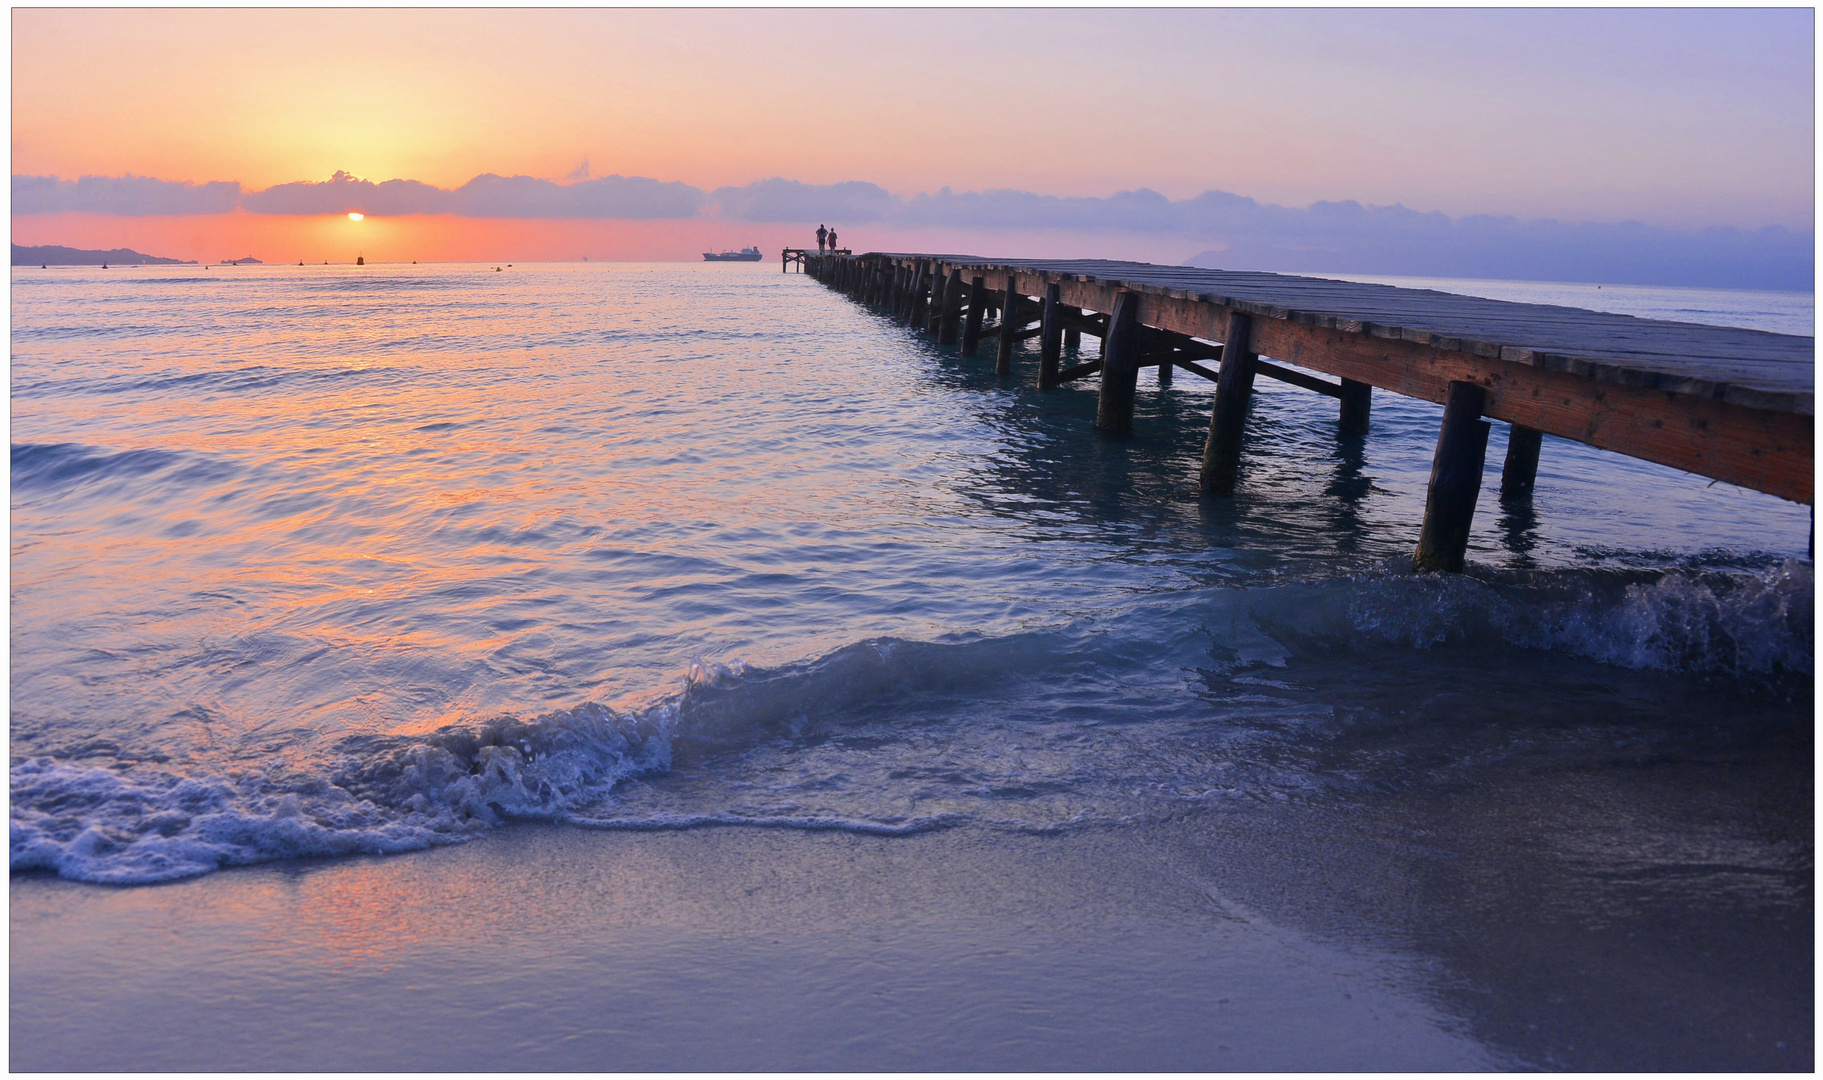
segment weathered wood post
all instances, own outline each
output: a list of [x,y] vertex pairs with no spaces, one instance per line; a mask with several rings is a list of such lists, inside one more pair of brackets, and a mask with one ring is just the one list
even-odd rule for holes
[[1104,340],[1096,429],[1105,433],[1125,435],[1131,431],[1139,363],[1142,331],[1137,319],[1139,296],[1131,291],[1122,291],[1117,295]]
[[944,311],[949,281],[949,273],[942,263],[937,263],[933,269],[933,275],[927,315],[926,332],[934,337],[938,335]]
[[1524,500],[1530,497],[1534,489],[1542,441],[1542,432],[1517,424],[1510,426],[1508,446],[1503,469],[1500,496],[1501,500]]
[[1041,315],[1041,360],[1038,378],[1039,389],[1050,389],[1060,384],[1058,379],[1062,337],[1062,308],[1059,283],[1051,282],[1046,285]]
[[1159,358],[1156,380],[1159,387],[1167,387],[1172,386],[1174,371],[1173,357],[1178,351],[1174,348],[1163,353]]
[[1023,297],[1017,290],[1016,275],[1009,270],[1001,301],[1000,332],[997,347],[996,376],[1007,376],[1011,374],[1014,348],[1018,331],[1023,320],[1017,315],[1024,302]]
[[1475,383],[1452,381],[1449,385],[1427,493],[1426,510],[1414,559],[1414,569],[1462,572],[1473,514],[1480,489],[1490,422],[1480,419],[1486,391]]
[[944,294],[939,323],[938,345],[954,345],[958,343],[961,320],[961,310],[964,287],[960,269],[952,269],[945,283]]
[[919,259],[914,266],[914,279],[910,298],[907,305],[906,322],[909,327],[922,324],[928,307],[929,275],[928,260]]
[[1071,326],[1063,330],[1062,347],[1069,349],[1080,349],[1082,333],[1079,327]]
[[962,333],[961,350],[962,355],[973,356],[978,353],[987,295],[984,278],[978,275],[972,278],[969,289],[967,311]]
[[1227,496],[1232,494],[1236,483],[1244,426],[1251,398],[1257,356],[1251,347],[1251,318],[1243,312],[1231,311],[1218,377],[1216,397],[1205,447],[1200,480],[1201,493],[1205,495]]
[[1340,433],[1346,435],[1365,435],[1368,429],[1371,407],[1371,385],[1344,378],[1341,382],[1339,425]]

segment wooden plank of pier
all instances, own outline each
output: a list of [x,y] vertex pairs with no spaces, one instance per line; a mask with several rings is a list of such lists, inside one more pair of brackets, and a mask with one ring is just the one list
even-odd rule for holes
[[[1486,417],[1512,424],[1520,452],[1509,454],[1503,488],[1519,498],[1530,492],[1539,434],[1550,434],[1807,504],[1813,503],[1814,339],[1386,286],[1297,276],[1088,260],[991,260],[973,256],[874,254],[830,256],[828,262],[936,269],[929,297],[910,301],[949,316],[941,342],[954,344],[963,282],[968,281],[971,307],[991,291],[1009,319],[1023,297],[1039,298],[1042,312],[1040,386],[1053,386],[1087,367],[1057,371],[1065,329],[1104,334],[1121,295],[1130,292],[1137,326],[1166,335],[1165,345],[1147,345],[1137,364],[1176,366],[1207,375],[1193,360],[1216,358],[1235,327],[1249,327],[1232,381],[1223,362],[1211,435],[1216,457],[1204,461],[1207,493],[1225,494],[1239,465],[1246,396],[1256,372],[1340,398],[1340,430],[1359,436],[1369,423],[1371,387],[1454,407],[1455,430]],[[1113,394],[1103,429],[1119,432],[1132,361],[1124,344],[1102,392]],[[1451,519],[1432,531],[1435,551],[1425,565],[1458,566],[1467,527]],[[1440,439],[1437,476],[1466,476],[1467,461],[1444,460],[1470,451],[1473,438]],[[1454,479],[1442,506],[1455,507],[1471,496]],[[1223,407],[1222,382],[1231,380],[1234,411]],[[1334,376],[1334,384],[1303,372]]]

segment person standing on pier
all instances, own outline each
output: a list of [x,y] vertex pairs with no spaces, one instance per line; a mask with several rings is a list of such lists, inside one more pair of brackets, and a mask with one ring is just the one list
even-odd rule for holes
[[832,253],[836,251],[838,246],[837,239],[837,234],[834,229],[830,229],[827,235],[829,251]]
[[826,240],[830,235],[828,230],[821,223],[816,233],[819,251],[819,255],[823,254]]

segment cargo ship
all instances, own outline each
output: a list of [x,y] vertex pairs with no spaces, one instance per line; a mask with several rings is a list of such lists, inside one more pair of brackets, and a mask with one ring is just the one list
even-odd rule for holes
[[724,251],[720,253],[703,253],[704,260],[713,262],[718,261],[757,262],[761,260],[762,256],[760,249],[756,246],[750,246],[737,252],[729,251]]

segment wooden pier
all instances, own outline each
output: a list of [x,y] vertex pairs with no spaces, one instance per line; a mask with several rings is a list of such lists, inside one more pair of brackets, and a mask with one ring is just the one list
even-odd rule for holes
[[810,260],[828,256],[853,256],[851,249],[840,249],[828,251],[814,251],[807,249],[784,248],[782,252],[781,272],[790,272],[793,266],[797,267],[799,272],[806,272]]
[[[1483,471],[1491,419],[1512,425],[1500,489],[1504,499],[1529,499],[1545,433],[1813,506],[1814,339],[1310,277],[1087,260],[991,260],[971,256],[786,250],[784,264],[923,329],[941,344],[974,356],[989,333],[996,341],[996,373],[1010,377],[1016,342],[1041,339],[1035,382],[1041,389],[1098,374],[1097,430],[1116,436],[1131,430],[1138,372],[1153,367],[1164,385],[1176,368],[1217,383],[1199,483],[1205,497],[1231,496],[1243,469],[1246,419],[1254,380],[1262,375],[1337,399],[1340,432],[1366,433],[1374,388],[1444,405],[1414,564],[1420,569],[1461,571]],[[1102,339],[1101,358],[1060,370],[1061,351],[1085,333]]]

